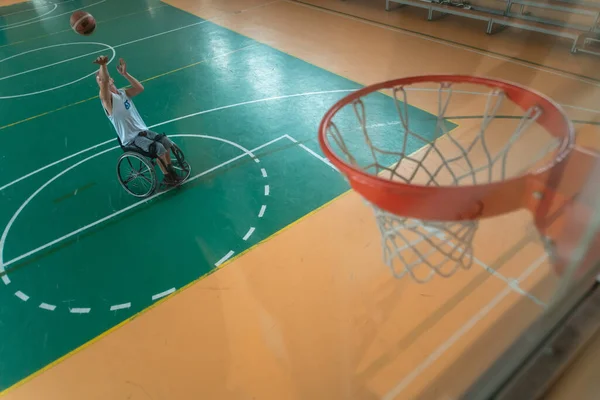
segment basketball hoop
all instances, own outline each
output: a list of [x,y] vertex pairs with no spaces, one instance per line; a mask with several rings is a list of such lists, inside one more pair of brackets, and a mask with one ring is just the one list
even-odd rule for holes
[[[436,275],[450,277],[460,268],[469,268],[473,261],[473,240],[481,219],[502,215],[524,207],[533,213],[536,227],[550,245],[550,252],[559,271],[573,258],[573,247],[585,229],[562,229],[565,220],[575,213],[579,219],[592,214],[591,199],[597,194],[589,188],[588,179],[593,170],[598,168],[598,154],[575,146],[574,128],[560,106],[546,96],[513,83],[471,76],[442,75],[404,78],[368,86],[341,99],[325,114],[319,129],[319,141],[324,154],[347,178],[351,186],[373,207],[382,238],[384,258],[397,278],[407,274],[419,282],[426,282]],[[455,132],[451,118],[461,118],[471,130]],[[395,111],[396,121],[379,123],[385,108]],[[436,105],[436,115],[428,114],[410,104]],[[383,96],[379,91],[390,91],[393,99]],[[582,198],[582,191],[588,191],[586,199]],[[597,252],[585,256],[594,258]],[[464,115],[466,110],[476,114]],[[411,143],[418,143],[417,151]]]

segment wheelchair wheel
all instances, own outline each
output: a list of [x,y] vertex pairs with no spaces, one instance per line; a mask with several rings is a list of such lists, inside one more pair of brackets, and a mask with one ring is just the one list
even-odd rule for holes
[[172,162],[174,168],[178,176],[184,180],[188,179],[191,173],[191,167],[187,161],[185,161],[185,157],[183,153],[179,147],[174,144],[171,149],[172,152],[175,158]]
[[149,159],[139,154],[132,152],[125,152],[119,159],[117,166],[117,175],[120,183],[127,192],[136,197],[143,198],[150,196],[155,192],[157,185],[157,178],[154,166]]

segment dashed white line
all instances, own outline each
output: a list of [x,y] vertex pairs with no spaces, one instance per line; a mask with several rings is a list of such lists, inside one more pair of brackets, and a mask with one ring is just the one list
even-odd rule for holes
[[253,158],[256,163],[260,163],[260,160],[257,158]]
[[53,311],[57,308],[56,307],[55,305],[51,305],[46,303],[41,303],[39,306],[39,308],[44,309],[49,311]]
[[216,263],[215,262],[215,267],[217,267],[219,266],[228,260],[232,255],[233,257],[234,251],[229,251],[229,252]]
[[[0,240],[0,264],[4,268],[36,253],[54,245],[64,240],[112,218],[131,209],[146,203],[155,198],[163,195],[174,189],[170,188],[169,190],[161,191],[145,199],[141,200],[80,228],[52,241],[8,261],[4,262],[3,258],[3,254],[6,238],[11,227],[18,216],[31,200],[41,192],[46,187],[61,176],[80,165],[108,152],[119,148],[119,146],[116,146],[100,151],[64,169],[37,189],[19,208],[5,227]],[[212,139],[229,144],[240,149],[243,153],[218,165],[197,174],[187,179],[182,185],[186,185],[199,178],[207,174],[246,156],[255,157],[251,151],[236,143],[221,138],[205,135],[189,134],[177,134],[170,137],[199,137]],[[257,149],[264,147],[276,141],[274,140],[258,147]]]
[[245,240],[246,242],[253,233],[255,231],[255,227],[251,227],[248,231],[243,238],[244,242]]
[[16,291],[18,292],[15,292],[15,296],[22,300],[23,301],[27,301],[29,300],[29,296],[20,291]]
[[152,300],[154,301],[161,298],[169,295],[175,292],[176,289],[175,288],[171,288],[171,289],[165,291],[154,295],[152,296]]
[[[243,154],[229,161],[222,165],[217,166],[208,171],[203,172],[202,175],[218,168],[244,156],[251,156],[256,162],[260,162],[252,152],[242,147],[244,154]],[[20,259],[33,253],[39,249],[33,251],[16,259],[11,260],[7,263],[2,263],[1,258],[2,249],[0,246],[0,274],[5,272],[5,267],[10,264],[14,263]],[[91,312],[91,308],[73,308],[68,311],[73,314],[86,314]],[[163,292],[152,296],[153,301],[173,293],[177,289],[173,288]],[[131,303],[124,303],[110,306],[111,311],[131,308]],[[51,311],[53,311],[58,307],[47,303],[40,303],[39,308]],[[221,265],[235,254],[234,251],[229,251],[229,253],[215,264],[217,266]],[[254,151],[258,150],[286,137],[284,135],[254,149]],[[255,227],[251,227],[243,238],[244,241],[248,240],[255,231]],[[30,298],[19,290],[15,295],[25,301]],[[266,210],[266,205],[262,205],[258,216],[262,218]],[[11,281],[7,275],[3,275],[2,279],[7,286]],[[265,195],[269,195],[270,191],[270,186],[265,184]],[[261,175],[266,178],[268,176],[265,169],[261,168]],[[18,181],[15,181],[9,185],[1,187],[0,191]],[[114,148],[103,150],[101,153],[106,153]],[[233,143],[229,143],[237,147],[241,147]],[[193,136],[191,135],[176,135],[179,136]],[[193,135],[198,137],[201,135]],[[100,145],[108,143],[106,142]],[[217,139],[223,141],[222,139]]]
[[86,314],[90,312],[91,310],[91,308],[70,308],[69,311],[73,314]]
[[114,311],[123,309],[127,309],[131,307],[131,302],[127,303],[121,304],[111,306],[110,309],[110,311]]

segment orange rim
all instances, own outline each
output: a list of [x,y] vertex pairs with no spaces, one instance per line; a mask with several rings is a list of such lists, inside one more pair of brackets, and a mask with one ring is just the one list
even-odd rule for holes
[[[399,215],[427,220],[450,221],[485,218],[502,214],[527,206],[533,190],[531,178],[538,180],[544,177],[563,162],[572,150],[575,142],[574,127],[560,106],[550,98],[532,90],[513,83],[487,78],[456,75],[428,75],[392,80],[368,86],[354,92],[338,101],[325,115],[319,127],[319,143],[326,157],[343,173],[347,176],[352,188],[372,203],[386,211]],[[450,186],[444,187],[424,186],[388,180],[366,172],[358,167],[349,164],[337,156],[331,147],[327,137],[327,132],[332,120],[339,110],[364,96],[377,91],[416,84],[417,83],[472,83],[502,90],[511,101],[525,110],[535,106],[543,110],[537,122],[552,135],[562,140],[554,159],[536,171],[502,181],[478,185]]]

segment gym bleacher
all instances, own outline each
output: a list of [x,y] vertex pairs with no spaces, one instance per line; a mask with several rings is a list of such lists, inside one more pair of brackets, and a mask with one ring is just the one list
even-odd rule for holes
[[[430,21],[438,20],[447,15],[453,15],[481,21],[486,23],[485,30],[487,34],[494,34],[506,28],[513,28],[566,38],[572,41],[571,52],[575,53],[582,52],[596,55],[600,55],[600,47],[595,46],[600,43],[600,31],[598,27],[600,16],[600,2],[589,2],[570,0],[386,0],[386,10],[395,12],[399,12],[403,6],[419,7],[428,11],[427,18]],[[392,7],[393,2],[401,7]]]

